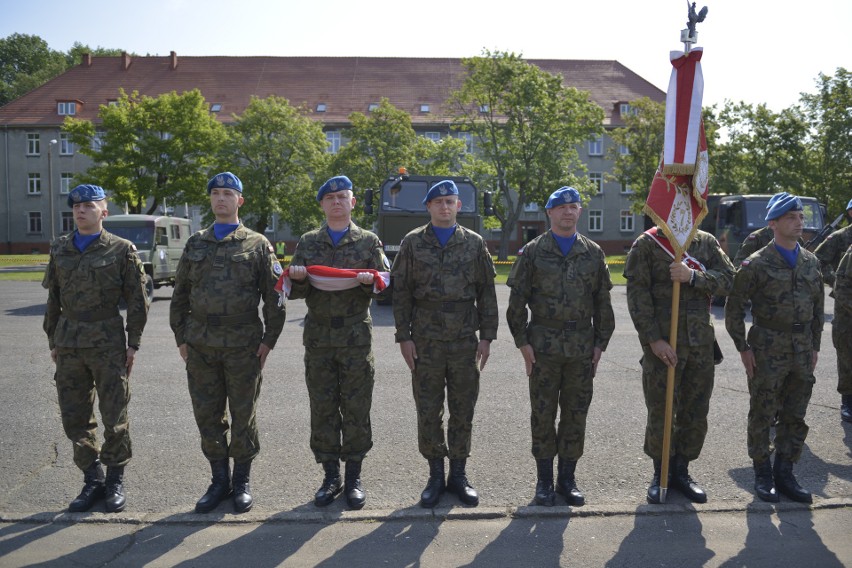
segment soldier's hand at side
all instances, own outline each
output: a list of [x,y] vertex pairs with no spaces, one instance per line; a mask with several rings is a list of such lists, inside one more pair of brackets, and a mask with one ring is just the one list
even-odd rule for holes
[[534,351],[531,345],[527,344],[519,348],[524,360],[526,373],[527,377],[531,375],[535,361],[535,356]]
[[753,352],[751,349],[745,350],[747,351],[740,352],[741,359],[743,363],[747,376],[750,380],[754,375],[755,364],[755,360]]
[[410,370],[414,371],[415,367],[415,360],[417,359],[416,346],[412,340],[400,342],[400,350],[403,357]]
[[374,280],[374,274],[367,272],[359,272],[357,275],[357,279],[360,284],[367,285],[372,285]]
[[263,369],[267,357],[271,350],[266,344],[261,343],[258,348],[257,353],[256,353],[260,360],[260,368]]
[[687,283],[691,279],[693,270],[681,262],[673,262],[670,266],[671,281],[678,281],[682,283]]
[[126,353],[126,362],[127,376],[129,377],[135,360],[135,356],[137,352],[137,350],[131,347],[128,347]]
[[50,354],[52,360],[56,365],[57,357],[57,352],[56,348],[52,348],[54,349],[51,349]]
[[301,281],[305,279],[307,275],[307,270],[305,266],[298,266],[290,265],[288,269],[288,273],[291,279],[295,281]]
[[476,356],[476,360],[479,364],[480,371],[483,370],[489,357],[490,353],[490,340],[480,340],[477,349]]
[[677,363],[677,357],[675,352],[669,344],[669,343],[661,339],[651,343],[650,347],[655,356],[657,356],[663,363],[669,367],[675,367]]
[[598,347],[593,347],[592,370],[592,378],[596,375],[598,364],[601,358],[602,354],[602,349]]
[[184,342],[184,344],[182,344],[178,347],[181,358],[186,362],[187,360],[188,355],[187,350],[187,346]]
[[812,373],[815,369],[817,365],[819,352],[814,350],[812,352],[811,371]]

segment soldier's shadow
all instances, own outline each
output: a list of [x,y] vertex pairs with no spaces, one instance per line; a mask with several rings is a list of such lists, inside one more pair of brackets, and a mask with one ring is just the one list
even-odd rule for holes
[[[638,566],[667,566],[680,565],[703,566],[716,555],[707,546],[706,539],[703,534],[703,527],[696,510],[666,514],[647,514],[648,506],[642,505],[636,510],[634,528],[624,539],[615,555],[604,565],[608,568],[632,568]],[[688,558],[678,558],[681,553],[687,554],[684,547],[688,547]]]
[[57,522],[44,523],[45,516],[53,517],[62,513],[58,511],[54,513],[40,513],[13,523],[7,524],[0,528],[0,558],[6,557],[13,552],[54,534],[62,530],[67,525]]
[[12,316],[23,317],[44,316],[46,309],[46,304],[43,303],[29,306],[8,309],[5,311],[5,315]]
[[513,518],[494,540],[484,547],[469,564],[463,565],[467,568],[489,568],[497,566],[530,566],[549,567],[562,565],[561,559],[564,547],[565,535],[570,519],[567,507],[563,507],[565,511],[564,515],[557,512],[556,508],[547,510],[547,516],[535,518]]

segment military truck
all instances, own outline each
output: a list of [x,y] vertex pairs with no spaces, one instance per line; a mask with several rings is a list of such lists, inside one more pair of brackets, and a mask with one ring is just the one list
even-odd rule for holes
[[103,224],[106,230],[135,244],[147,276],[146,291],[150,302],[154,289],[165,285],[174,286],[177,267],[185,245],[191,235],[189,219],[167,216],[159,216],[135,214],[112,215],[105,218]]

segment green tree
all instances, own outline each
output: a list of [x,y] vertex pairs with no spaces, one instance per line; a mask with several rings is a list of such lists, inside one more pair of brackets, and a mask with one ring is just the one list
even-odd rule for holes
[[271,96],[264,99],[254,97],[242,115],[235,117],[236,121],[228,130],[228,139],[222,149],[221,159],[225,166],[240,177],[246,189],[246,201],[240,212],[252,221],[254,230],[263,233],[269,225],[273,213],[278,213],[281,220],[287,223],[294,233],[299,234],[318,225],[321,219],[321,212],[315,200],[317,174],[323,172],[328,165],[327,142],[320,123],[309,118],[307,109],[292,107],[287,99]]
[[206,180],[225,133],[224,128],[208,110],[208,106],[198,89],[179,95],[173,92],[154,97],[140,96],[135,92],[128,96],[123,90],[115,105],[101,105],[99,113],[100,124],[96,125],[89,121],[67,117],[63,126],[83,154],[92,158],[94,165],[81,177],[81,181],[96,182],[110,191],[115,202],[126,202],[133,213],[153,213],[164,199],[200,204],[206,202]]
[[813,94],[803,94],[801,98],[810,128],[811,184],[810,188],[819,199],[827,204],[832,217],[843,211],[852,194],[852,74],[844,68],[837,68],[834,77],[820,74],[817,83],[818,91]]
[[495,214],[500,222],[502,231],[498,259],[505,260],[508,256],[508,242],[527,203],[544,201],[549,194],[561,185],[571,184],[588,196],[592,186],[584,175],[585,168],[578,157],[577,145],[602,133],[604,111],[589,99],[588,93],[564,86],[562,76],[548,73],[524,61],[519,54],[486,51],[481,56],[463,59],[462,63],[467,73],[461,88],[452,93],[448,101],[455,113],[455,127],[473,133],[483,160],[490,163],[495,176]]
[[45,41],[38,36],[15,33],[7,37],[0,39],[0,107],[36,88],[45,82],[65,71],[66,67],[64,54],[50,49]]
[[95,48],[91,48],[88,44],[83,44],[79,42],[75,42],[65,56],[67,68],[80,64],[84,54],[89,54],[93,56],[121,56],[124,50],[117,48],[107,48],[99,46]]

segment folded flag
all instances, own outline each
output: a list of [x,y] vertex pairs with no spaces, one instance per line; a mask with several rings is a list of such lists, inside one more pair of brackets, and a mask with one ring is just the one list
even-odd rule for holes
[[[390,273],[371,269],[346,269],[329,267],[321,265],[307,266],[308,281],[315,288],[326,291],[339,291],[354,288],[361,285],[356,278],[359,273],[369,273],[374,276],[373,285],[373,292],[378,293],[385,289],[390,283]],[[288,267],[283,273],[276,284],[275,289],[282,297],[282,301],[289,297],[292,286]]]

